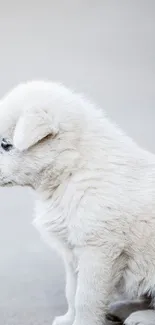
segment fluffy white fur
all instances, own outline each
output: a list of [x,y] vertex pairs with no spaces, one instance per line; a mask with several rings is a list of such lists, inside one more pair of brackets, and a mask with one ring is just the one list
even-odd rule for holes
[[31,82],[18,86],[1,100],[0,107],[0,135],[14,145],[8,152],[0,148],[0,186],[14,185],[29,186],[36,191],[36,210],[34,224],[48,243],[59,251],[64,260],[66,268],[66,295],[68,303],[68,311],[66,315],[55,319],[54,325],[98,325],[105,324],[105,314],[113,292],[120,281],[129,297],[138,297],[147,292],[154,294],[155,282],[155,156],[140,148],[116,126],[109,121],[104,113],[87,100],[62,86],[51,82]]

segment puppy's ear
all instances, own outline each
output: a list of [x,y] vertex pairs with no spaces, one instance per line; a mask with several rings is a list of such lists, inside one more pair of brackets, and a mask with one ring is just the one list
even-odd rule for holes
[[22,114],[17,123],[15,128],[13,140],[15,147],[21,151],[25,150],[34,145],[38,142],[44,138],[49,135],[56,136],[58,132],[58,128],[55,124],[52,118],[43,110],[34,109],[31,111],[26,111]]

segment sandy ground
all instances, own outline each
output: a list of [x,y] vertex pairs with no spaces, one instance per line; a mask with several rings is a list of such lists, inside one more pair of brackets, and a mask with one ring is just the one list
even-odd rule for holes
[[[31,79],[51,79],[58,80],[91,97],[100,105],[132,136],[143,146],[155,152],[155,133],[154,129],[155,113],[155,19],[155,2],[150,0],[142,1],[128,0],[124,1],[94,0],[72,0],[16,1],[7,0],[0,5],[0,91],[1,96],[14,85],[24,80]],[[33,217],[33,197],[28,189],[0,189],[0,325],[51,325],[54,315],[63,313],[66,307],[64,296],[64,270],[61,261],[40,239],[38,234],[31,224]]]

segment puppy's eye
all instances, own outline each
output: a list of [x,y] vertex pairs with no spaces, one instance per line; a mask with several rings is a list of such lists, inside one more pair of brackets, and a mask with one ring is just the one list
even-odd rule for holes
[[11,150],[13,146],[9,141],[4,138],[3,138],[1,142],[1,146],[3,150],[8,151],[10,151]]

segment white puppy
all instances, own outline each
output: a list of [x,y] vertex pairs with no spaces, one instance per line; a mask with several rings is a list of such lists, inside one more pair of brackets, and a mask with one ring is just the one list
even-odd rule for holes
[[37,198],[36,203],[36,213],[34,223],[48,243],[58,249],[64,259],[66,270],[66,295],[68,303],[68,311],[66,315],[58,318],[54,321],[54,325],[96,325],[105,324],[105,315],[113,290],[120,280],[124,282],[124,289],[130,297],[135,296],[140,296],[149,291],[150,294],[154,293],[155,283],[155,156],[141,149],[117,127],[109,121],[102,111],[85,99],[60,85],[48,82],[31,82],[19,86],[1,100],[0,109],[0,134],[2,138],[0,152],[0,186],[14,185],[29,186],[35,190]]

